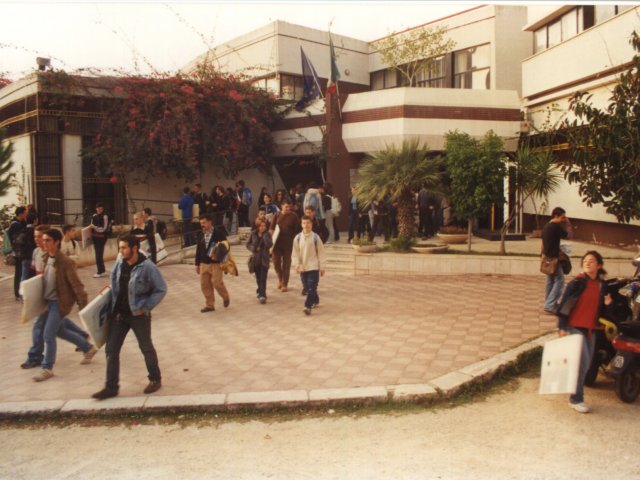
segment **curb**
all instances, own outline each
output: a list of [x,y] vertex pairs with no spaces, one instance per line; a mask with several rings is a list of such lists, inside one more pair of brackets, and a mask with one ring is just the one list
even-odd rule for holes
[[232,412],[242,410],[269,410],[357,405],[366,405],[392,403],[403,404],[409,403],[428,404],[438,400],[450,399],[471,386],[490,381],[511,367],[515,366],[528,354],[538,349],[558,334],[552,332],[511,349],[439,377],[425,384],[419,384],[323,389],[252,392],[238,392],[223,394],[121,397],[115,397],[101,401],[86,399],[14,402],[0,403],[0,419],[32,417],[83,415],[110,415],[126,413],[153,413],[187,411]]

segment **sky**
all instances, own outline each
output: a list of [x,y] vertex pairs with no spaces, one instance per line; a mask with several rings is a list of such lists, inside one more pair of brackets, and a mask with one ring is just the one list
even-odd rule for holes
[[0,75],[15,80],[34,71],[37,56],[51,58],[52,67],[72,72],[82,69],[93,69],[103,73],[118,71],[130,73],[170,72],[181,68],[207,49],[277,20],[326,30],[368,41],[479,5],[461,1],[438,2],[430,1],[323,1],[270,2],[264,1],[195,1],[191,2],[125,1],[100,2],[96,1],[14,1],[0,0]]

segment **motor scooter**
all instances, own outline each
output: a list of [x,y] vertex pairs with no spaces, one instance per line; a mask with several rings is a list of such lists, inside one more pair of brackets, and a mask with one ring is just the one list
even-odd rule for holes
[[634,402],[640,393],[640,322],[623,322],[620,326],[620,333],[613,339],[612,344],[617,352],[611,363],[608,373],[615,378],[615,390],[618,397],[624,402],[630,403]]

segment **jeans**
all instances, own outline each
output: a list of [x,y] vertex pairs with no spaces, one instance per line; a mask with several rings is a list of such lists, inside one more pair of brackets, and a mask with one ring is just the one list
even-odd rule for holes
[[587,331],[568,326],[567,330],[572,334],[578,334],[583,336],[582,352],[581,353],[578,379],[576,393],[570,396],[570,403],[575,404],[584,402],[584,383],[587,372],[589,369],[593,355],[595,346],[595,335],[592,331],[590,336]]
[[31,269],[31,259],[25,259],[21,260],[21,274],[20,281],[28,280],[30,278],[34,275],[34,273]]
[[[65,327],[64,320],[61,316],[58,302],[54,300],[47,300],[48,311],[40,315],[36,321],[43,325],[44,357],[42,364],[42,368],[47,369],[53,369],[56,360],[57,348],[56,335],[72,343],[78,347],[85,353],[91,348],[91,344],[82,336],[75,332]],[[36,328],[34,325],[34,332]]]
[[[43,354],[45,346],[44,341],[44,328],[47,317],[46,311],[35,320],[32,330],[32,345],[28,351],[28,362],[33,363],[42,363],[44,358]],[[57,336],[63,339],[68,340],[75,344],[84,352],[88,351],[92,345],[86,340],[89,335],[70,319],[66,317],[63,320],[62,328],[58,331]],[[85,341],[78,344],[78,336]],[[73,340],[69,340],[69,333],[74,335]],[[64,330],[65,334],[61,333]]]
[[301,278],[303,285],[303,287],[306,293],[305,308],[310,308],[314,305],[319,304],[319,297],[317,291],[320,275],[320,270],[312,270],[310,271],[306,271],[301,273]]
[[350,212],[349,216],[348,227],[348,241],[351,242],[351,241],[354,237],[354,233],[358,228],[358,214],[355,212]]
[[140,349],[143,354],[148,373],[148,377],[150,381],[161,381],[161,375],[157,355],[151,339],[151,315],[145,315],[139,316],[115,314],[109,321],[108,339],[106,344],[107,370],[106,388],[113,390],[119,390],[119,377],[120,365],[119,356],[124,341],[130,329],[134,331]]
[[544,309],[551,311],[555,310],[557,302],[559,301],[563,291],[564,283],[564,274],[560,265],[558,265],[555,275],[547,275],[545,291],[545,296]]
[[16,298],[17,299],[21,298],[19,291],[22,274],[22,260],[16,258],[16,262],[14,268],[14,294]]
[[94,248],[96,265],[98,275],[106,272],[103,256],[104,256],[104,251],[105,245],[107,240],[106,237],[98,237],[94,236],[93,239]]
[[256,292],[258,297],[262,297],[267,298],[266,290],[266,286],[268,273],[269,268],[261,265],[259,266],[255,266],[255,274],[257,286]]

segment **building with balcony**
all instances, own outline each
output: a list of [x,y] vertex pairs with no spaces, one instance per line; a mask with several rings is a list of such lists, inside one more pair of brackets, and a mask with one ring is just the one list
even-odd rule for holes
[[[640,7],[629,5],[598,4],[594,5],[529,6],[526,30],[534,35],[533,54],[522,61],[522,107],[532,135],[567,118],[570,97],[578,91],[590,92],[594,107],[605,108],[608,104],[612,89],[617,82],[620,74],[629,68],[631,60],[635,53],[629,42],[632,32],[640,30]],[[600,205],[589,206],[579,197],[577,185],[565,183],[550,195],[542,209],[537,212],[531,203],[526,205],[523,217],[525,228],[533,229],[535,214],[549,215],[554,206],[563,206],[574,223],[576,238],[610,243],[637,244],[640,240],[640,222],[634,220],[628,224],[621,224]],[[564,144],[552,146],[559,160],[569,154]]]

